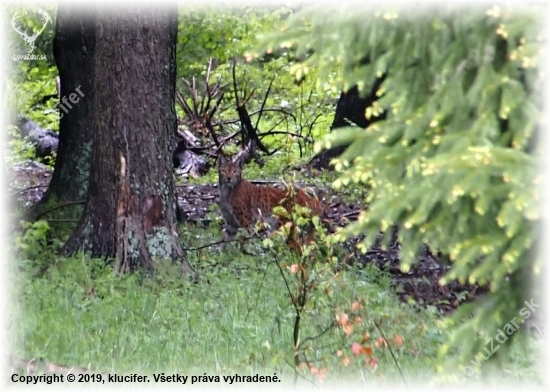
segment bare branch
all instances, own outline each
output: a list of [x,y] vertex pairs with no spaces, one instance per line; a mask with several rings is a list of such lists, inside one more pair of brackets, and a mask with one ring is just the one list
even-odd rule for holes
[[275,74],[271,80],[265,95],[263,101],[259,110],[259,115],[255,126],[257,130],[263,111],[263,110],[267,101],[267,99],[273,83],[275,79]]
[[254,236],[250,236],[242,238],[237,238],[230,240],[221,240],[201,246],[194,248],[183,248],[184,251],[195,251],[207,248],[213,246],[225,243],[240,241],[247,241],[251,239],[255,239],[262,238],[258,235],[252,235]]

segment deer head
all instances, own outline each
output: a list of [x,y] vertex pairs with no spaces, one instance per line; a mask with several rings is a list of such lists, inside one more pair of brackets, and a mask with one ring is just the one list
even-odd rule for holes
[[20,17],[19,12],[17,12],[13,15],[12,22],[12,26],[16,32],[20,34],[26,44],[27,52],[29,54],[31,54],[35,47],[35,42],[37,38],[43,31],[50,20],[50,16],[43,10],[39,9],[38,11],[41,15],[43,24],[42,28],[31,36],[27,35],[26,30],[22,29],[21,23],[17,21]]

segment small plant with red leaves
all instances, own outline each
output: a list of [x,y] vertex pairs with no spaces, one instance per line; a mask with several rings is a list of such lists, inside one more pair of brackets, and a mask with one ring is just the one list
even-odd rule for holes
[[[288,261],[276,263],[284,281],[294,311],[293,322],[293,348],[294,385],[300,377],[316,383],[323,383],[331,373],[339,370],[339,366],[346,367],[355,365],[368,368],[373,372],[377,371],[380,363],[379,358],[386,350],[391,351],[388,340],[374,319],[367,314],[366,300],[360,297],[343,308],[342,298],[337,294],[346,291],[346,279],[340,279],[339,272],[335,270],[338,258],[335,254],[335,237],[327,235],[317,216],[309,220],[297,209],[289,216],[298,229],[294,233],[299,236],[303,234],[298,228],[310,225],[315,225],[315,241],[299,241],[302,245],[302,252],[284,252],[284,243],[288,238],[288,226],[283,226],[264,242],[267,247],[277,251],[277,256],[288,255]],[[397,334],[390,341],[392,346],[399,347],[403,345],[404,338]],[[334,347],[331,351],[325,347]],[[334,353],[339,360],[335,361]],[[312,232],[304,230],[304,234]]]
[[[366,317],[363,302],[362,300],[353,301],[348,310],[337,310],[335,313],[335,320],[344,337],[342,346],[336,350],[336,356],[341,359],[341,364],[346,367],[358,362],[363,366],[370,368],[373,372],[377,370],[379,365],[378,355],[382,354],[385,350],[389,350],[398,367],[399,366],[384,334],[374,319],[370,320]],[[398,348],[403,346],[404,340],[403,336],[395,333],[390,340],[392,346]],[[371,333],[368,331],[373,328],[380,336],[375,339],[371,339]]]

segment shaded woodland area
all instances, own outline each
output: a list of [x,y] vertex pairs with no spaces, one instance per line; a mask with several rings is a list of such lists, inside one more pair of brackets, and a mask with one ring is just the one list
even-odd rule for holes
[[[75,313],[92,306],[109,321],[119,305],[130,312],[118,335],[123,338],[127,326],[152,327],[137,336],[167,336],[188,322],[184,339],[214,342],[227,331],[194,337],[193,320],[212,320],[211,305],[246,291],[245,307],[213,317],[234,317],[240,328],[261,324],[260,340],[246,334],[248,363],[235,340],[224,359],[230,371],[254,368],[282,372],[288,382],[323,382],[331,372],[352,377],[358,369],[384,373],[404,384],[426,371],[425,379],[436,377],[434,368],[451,363],[444,384],[465,378],[459,370],[480,351],[484,341],[530,298],[540,304],[540,261],[535,254],[539,215],[533,183],[540,181],[533,169],[541,152],[536,146],[540,112],[537,61],[539,38],[524,14],[471,11],[463,16],[443,10],[416,17],[368,13],[361,17],[344,6],[327,22],[322,13],[280,6],[268,10],[248,7],[220,12],[205,8],[182,8],[173,3],[162,7],[146,5],[86,7],[62,4],[46,11],[11,9],[14,48],[46,55],[46,61],[17,61],[10,76],[10,103],[6,165],[14,215],[10,220],[23,290],[22,306],[37,318],[43,317],[29,292],[59,290],[79,303],[56,319],[76,319]],[[315,229],[315,243],[293,254],[282,239],[290,239],[286,223],[268,237],[261,228],[231,244],[223,244],[217,166],[220,153],[243,159],[245,178],[255,186],[313,190],[324,208],[319,221],[285,210],[287,224]],[[13,362],[15,371],[27,362],[36,372],[57,362],[61,373],[72,365],[63,361],[64,345],[44,346],[37,325],[50,325],[57,337],[81,328],[68,322],[66,328],[32,317]],[[521,367],[536,386],[540,377],[532,368],[533,354],[515,353],[525,336],[533,344],[542,333],[542,316],[533,310],[520,333],[510,335],[509,347],[499,354]],[[74,365],[104,371],[105,363],[87,355],[71,357]],[[189,359],[198,356],[194,370],[211,369],[212,356],[188,352]],[[176,353],[159,357],[154,372],[178,362]],[[27,40],[16,37],[44,23],[31,49]],[[403,372],[403,365],[420,357],[422,371]],[[120,368],[128,369],[139,360],[121,354]],[[263,313],[262,302],[276,313],[278,327]],[[82,350],[101,334],[78,340]],[[36,352],[47,353],[37,362],[24,360]],[[466,348],[460,347],[469,334],[476,336]],[[368,38],[371,45],[365,48],[357,37]],[[334,42],[331,30],[348,49]],[[453,348],[450,355],[442,353],[441,346]],[[134,299],[136,306],[115,302]],[[475,381],[486,375],[480,366]],[[334,64],[324,58],[346,58]],[[256,346],[261,339],[269,350]],[[183,312],[162,311],[186,307]]]

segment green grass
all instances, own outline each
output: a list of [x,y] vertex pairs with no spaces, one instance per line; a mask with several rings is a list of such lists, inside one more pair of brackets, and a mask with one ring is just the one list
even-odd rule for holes
[[[245,256],[233,247],[224,252],[208,248],[198,252],[189,252],[189,259],[202,275],[201,283],[195,284],[180,276],[176,267],[164,263],[153,277],[138,274],[118,276],[100,260],[92,260],[79,256],[68,258],[45,257],[40,261],[19,261],[13,273],[15,293],[11,309],[15,322],[10,330],[14,356],[21,358],[43,358],[47,361],[72,366],[87,367],[100,372],[135,373],[145,375],[162,372],[192,375],[276,374],[289,384],[294,376],[292,341],[295,311],[291,304],[284,280],[274,261],[293,264],[292,255],[284,249],[264,250],[257,240],[247,247],[258,256]],[[325,385],[347,382],[372,385],[402,384],[398,369],[388,349],[375,345],[381,334],[374,322],[378,325],[392,346],[393,352],[408,383],[433,381],[438,377],[435,367],[444,365],[436,353],[448,335],[438,314],[399,302],[391,290],[389,277],[374,268],[342,270],[335,274],[323,266],[309,272],[315,275],[317,287],[307,305],[302,322],[301,340],[318,335],[342,313],[361,317],[348,338],[339,326],[308,342],[303,351],[314,366],[327,369]],[[532,369],[533,358],[526,350],[513,351],[513,356],[504,369],[507,379],[524,382],[538,379]],[[220,232],[215,224],[211,229],[183,229],[182,240],[191,247],[214,241]],[[367,333],[370,337],[362,344],[371,348],[378,363],[376,371],[366,364],[366,355],[355,357],[351,352],[351,345]],[[352,359],[350,366],[344,366],[337,350]],[[352,315],[351,304],[357,300],[364,306]],[[285,268],[285,275],[292,288],[293,275]],[[393,339],[397,335],[404,339],[400,348]],[[311,380],[310,372],[304,368],[300,373]],[[310,385],[308,381],[300,379],[301,385]]]

